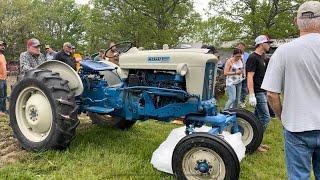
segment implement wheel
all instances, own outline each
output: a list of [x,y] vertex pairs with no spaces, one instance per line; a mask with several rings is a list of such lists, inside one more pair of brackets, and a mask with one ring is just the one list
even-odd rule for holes
[[135,123],[137,121],[132,121],[126,120],[120,117],[116,117],[102,114],[94,113],[88,113],[89,116],[92,121],[93,124],[101,125],[105,125],[118,128],[124,130],[130,129]]
[[69,146],[70,142],[74,138],[76,128],[79,123],[77,116],[77,106],[76,106],[74,94],[68,86],[68,81],[62,79],[58,73],[53,73],[52,71],[43,69],[35,69],[27,72],[22,76],[20,76],[12,91],[10,101],[10,124],[16,137],[23,148],[30,151],[42,151],[50,149],[63,149]]
[[244,109],[238,108],[240,109],[229,109],[228,111],[232,112],[236,112],[237,122],[239,126],[239,131],[241,132],[242,136],[242,140],[244,144],[246,147],[246,152],[251,153],[253,153],[260,145],[263,139],[263,127],[261,122],[257,119],[253,113],[245,109]]
[[232,148],[227,142],[220,138],[216,136],[211,135],[207,133],[196,133],[187,136],[180,140],[176,146],[173,153],[172,160],[172,168],[173,172],[179,180],[194,180],[207,179],[224,180],[222,179],[231,180],[238,179],[240,171],[240,166],[239,161],[236,154]]

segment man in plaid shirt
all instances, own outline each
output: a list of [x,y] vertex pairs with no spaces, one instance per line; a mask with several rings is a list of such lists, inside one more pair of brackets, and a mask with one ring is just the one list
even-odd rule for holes
[[46,61],[46,59],[44,55],[40,52],[40,49],[41,45],[39,40],[34,38],[27,40],[27,51],[20,54],[20,73],[23,73],[29,70],[34,68],[42,63]]

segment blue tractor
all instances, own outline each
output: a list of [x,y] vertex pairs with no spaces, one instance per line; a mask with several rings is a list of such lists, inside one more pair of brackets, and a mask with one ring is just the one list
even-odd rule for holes
[[[206,49],[175,49],[140,51],[129,43],[117,44],[120,55],[120,67],[107,61],[96,62],[89,60],[82,61],[79,72],[75,71],[67,65],[58,61],[48,61],[20,76],[12,91],[10,102],[10,123],[16,138],[24,149],[31,151],[42,151],[50,149],[66,149],[76,134],[76,128],[79,123],[78,114],[85,113],[96,123],[104,123],[122,129],[130,129],[138,120],[143,121],[150,119],[169,122],[174,119],[183,117],[186,127],[185,131],[186,135],[176,146],[172,158],[172,169],[178,179],[238,179],[240,170],[239,160],[232,147],[219,135],[226,130],[232,133],[241,132],[243,141],[246,146],[247,152],[254,152],[261,143],[263,133],[261,124],[252,113],[242,109],[232,109],[218,113],[214,93],[215,80],[218,59]],[[204,125],[211,126],[210,130],[205,133],[196,133],[195,128]]]

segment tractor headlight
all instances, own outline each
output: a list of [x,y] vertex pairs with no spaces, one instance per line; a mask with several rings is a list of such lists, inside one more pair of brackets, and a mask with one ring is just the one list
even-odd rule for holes
[[183,63],[179,63],[181,64],[178,64],[176,69],[177,73],[181,75],[181,76],[185,76],[186,75],[188,71],[188,67],[187,64]]

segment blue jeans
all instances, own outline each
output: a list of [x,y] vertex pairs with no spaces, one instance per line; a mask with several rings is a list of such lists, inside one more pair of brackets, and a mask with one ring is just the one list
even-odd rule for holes
[[231,109],[229,108],[234,108],[238,107],[239,100],[241,92],[241,85],[243,84],[239,83],[235,85],[226,86],[228,95],[228,100],[225,105],[224,110]]
[[267,101],[266,92],[257,92],[259,93],[255,93],[255,95],[257,102],[254,113],[258,119],[262,122],[264,131],[265,131],[267,127],[270,120],[270,116]]
[[241,94],[240,99],[240,103],[244,103],[247,95],[248,94],[247,83],[247,79],[244,79],[242,82]]
[[320,180],[320,130],[301,132],[291,132],[284,129],[285,152],[287,171],[289,180],[310,180],[310,174],[311,164],[312,164],[315,177],[316,180]]
[[7,90],[7,85],[6,80],[0,80],[0,111],[5,112],[6,112],[6,106]]

